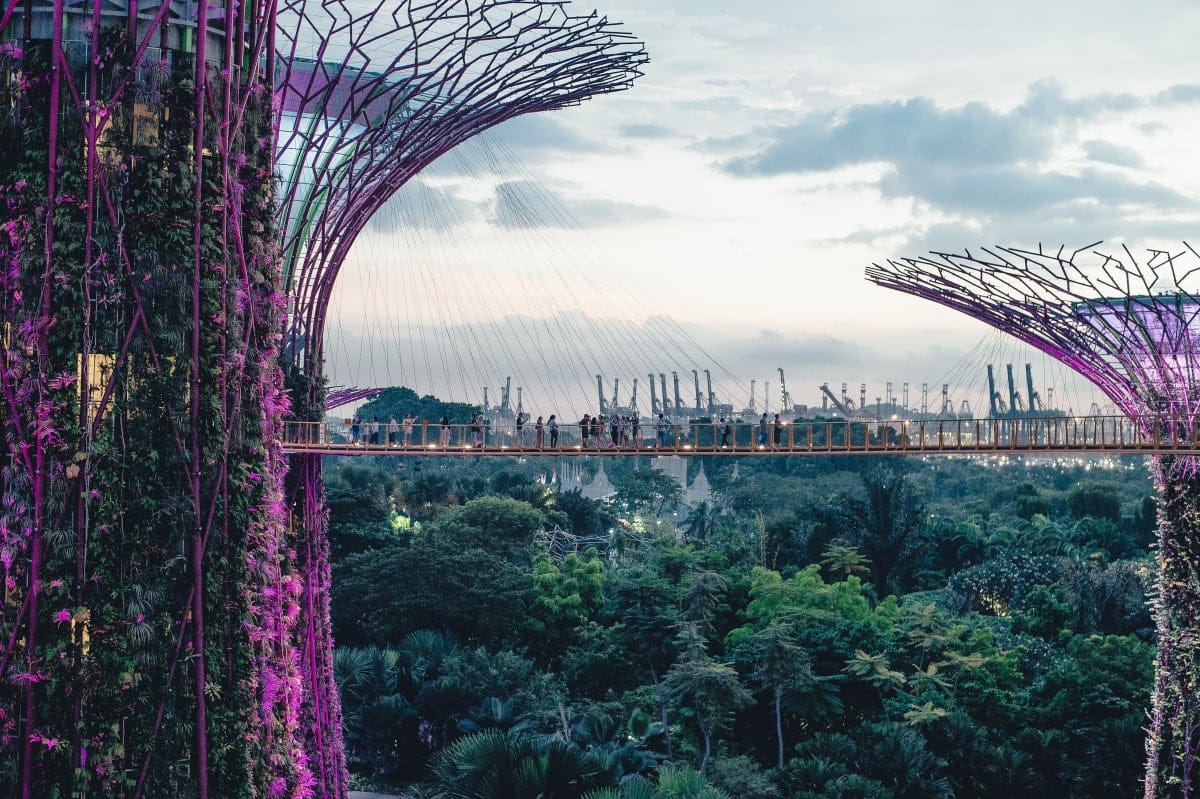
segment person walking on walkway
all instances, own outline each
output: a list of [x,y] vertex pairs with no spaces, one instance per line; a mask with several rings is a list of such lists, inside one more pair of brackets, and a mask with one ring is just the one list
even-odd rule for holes
[[403,433],[404,437],[403,441],[405,449],[406,448],[410,447],[412,443],[414,420],[411,413],[406,413],[403,422]]
[[582,447],[586,449],[588,445],[591,428],[591,416],[586,412],[580,421],[580,431]]
[[387,442],[389,446],[394,446],[399,443],[399,425],[393,412],[389,417],[389,420],[387,424]]
[[784,426],[779,414],[775,414],[773,424],[773,449],[779,449],[781,444],[783,428]]
[[449,446],[451,437],[451,423],[448,415],[444,415],[440,423],[441,427],[439,440],[441,448],[445,448]]
[[542,416],[538,416],[535,425],[535,435],[536,447],[540,450],[544,448],[544,436],[545,430]]
[[556,418],[556,415],[552,414],[549,418],[547,423],[550,433],[550,445],[552,449],[557,448],[559,444],[559,425]]
[[352,417],[351,430],[351,439],[353,444],[358,444],[359,442],[361,431],[361,420],[357,413]]
[[522,411],[518,411],[516,416],[515,425],[515,431],[518,447],[524,447],[523,429],[527,416]]
[[720,445],[722,449],[724,449],[729,446],[732,433],[732,423],[722,416],[720,420],[721,426],[721,438]]
[[657,446],[659,448],[664,448],[666,444],[666,421],[663,413],[660,412],[655,423]]
[[764,412],[761,417],[758,426],[758,435],[757,442],[759,447],[765,447],[768,442],[768,426],[769,426],[767,413]]

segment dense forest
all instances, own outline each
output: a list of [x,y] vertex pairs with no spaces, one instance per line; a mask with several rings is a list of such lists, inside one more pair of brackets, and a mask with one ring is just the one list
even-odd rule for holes
[[[553,484],[562,461],[416,457],[333,459],[326,464],[334,565],[333,612],[347,751],[355,786],[423,797],[707,797],[923,799],[942,797],[1121,797],[1138,795],[1154,650],[1147,595],[1153,580],[1154,499],[1148,469],[1142,459],[788,458],[693,458],[688,471],[704,470],[714,490],[708,499],[688,508],[680,485],[652,467],[650,457],[603,460],[616,494],[599,502]],[[596,458],[568,462],[594,473]]]

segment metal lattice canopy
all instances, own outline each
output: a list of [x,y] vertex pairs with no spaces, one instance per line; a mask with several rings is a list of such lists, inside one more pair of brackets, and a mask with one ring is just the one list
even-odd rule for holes
[[483,130],[518,115],[570,106],[594,95],[627,88],[647,59],[642,46],[599,15],[571,16],[564,3],[529,0],[433,0],[401,3],[386,9],[358,0],[327,2],[285,0],[280,4],[276,70],[277,146],[281,207],[286,221],[283,242],[285,288],[294,301],[287,334],[290,354],[311,372],[320,361],[325,311],[335,279],[354,241],[374,212],[413,176],[444,153]]
[[1098,243],[1074,251],[994,247],[954,254],[934,252],[927,256],[892,260],[866,268],[868,280],[959,310],[1040,349],[1090,380],[1126,414],[1139,418],[1162,414],[1195,421],[1200,410],[1200,298],[1185,287],[1200,280],[1200,255],[1186,242],[1178,251],[1151,249],[1140,260],[1126,247],[1111,253],[1097,249]]

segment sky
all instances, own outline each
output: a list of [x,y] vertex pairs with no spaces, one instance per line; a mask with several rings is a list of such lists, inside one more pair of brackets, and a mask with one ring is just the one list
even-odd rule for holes
[[[952,383],[964,398],[981,387],[986,363],[1035,361],[1037,381],[1072,393],[1065,371],[959,314],[867,283],[863,268],[890,257],[995,245],[1077,247],[1102,240],[1101,249],[1181,248],[1200,214],[1200,53],[1194,45],[1200,6],[1190,2],[925,2],[921,0],[827,3],[750,0],[734,5],[703,0],[602,0],[598,10],[644,41],[650,60],[631,89],[561,111],[520,117],[452,153],[400,190],[361,238],[339,280],[330,314],[328,365],[332,384],[405,385],[476,403],[484,384],[495,393],[507,373],[527,391],[526,408],[576,407],[594,395],[595,374],[621,378],[623,396],[635,377],[678,370],[689,402],[693,369],[711,368],[719,399],[743,407],[753,378],[778,403],[777,367],[785,368],[793,402],[819,404],[818,384],[867,384],[870,399],[908,383],[916,406],[922,384]],[[594,6],[574,1],[576,14]]]

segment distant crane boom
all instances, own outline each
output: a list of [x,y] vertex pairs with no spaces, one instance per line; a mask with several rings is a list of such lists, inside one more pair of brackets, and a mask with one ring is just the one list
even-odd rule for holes
[[850,409],[837,397],[833,393],[826,382],[819,387],[822,392],[829,400],[835,409],[845,417],[848,418],[852,415]]
[[505,378],[505,384],[502,393],[500,409],[501,412],[506,413],[511,411],[510,399],[511,375]]

